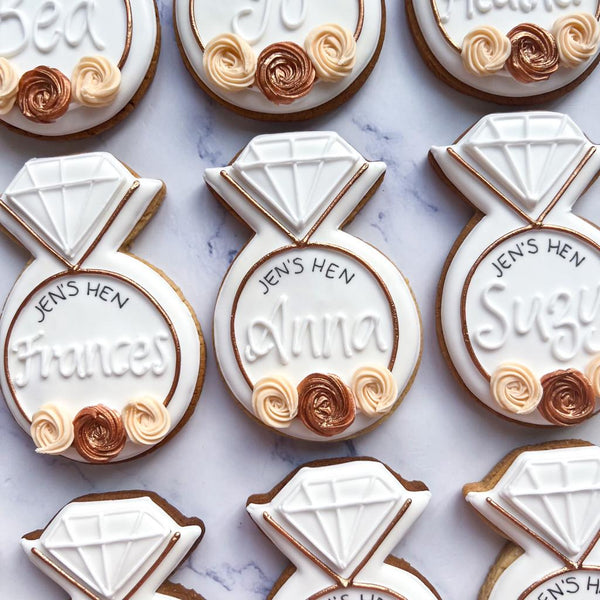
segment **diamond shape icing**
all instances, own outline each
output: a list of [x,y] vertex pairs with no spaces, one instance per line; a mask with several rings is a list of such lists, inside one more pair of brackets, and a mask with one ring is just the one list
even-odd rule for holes
[[566,115],[555,113],[517,113],[490,115],[482,119],[458,144],[481,168],[484,176],[507,189],[515,202],[528,211],[533,211],[556,184],[566,182],[585,152],[593,145],[572,120]]
[[164,512],[149,499],[139,500],[122,499],[104,503],[75,502],[66,506],[53,521],[41,537],[41,542],[46,553],[54,559],[96,593],[109,600],[117,600],[126,596],[144,573],[139,571],[144,565],[153,563],[172,535],[171,529],[164,524]]
[[361,155],[335,132],[300,132],[293,134],[269,135],[255,137],[245,148],[232,166],[237,179],[247,188],[251,196],[277,221],[299,238],[306,233],[321,216],[331,202],[356,171],[357,165],[365,161]]
[[596,447],[570,449],[560,461],[552,452],[524,453],[519,457],[496,487],[500,495],[535,532],[558,547],[569,556],[576,556],[585,550],[600,529],[600,453]]
[[79,155],[31,160],[26,163],[5,192],[4,201],[40,238],[70,263],[74,263],[94,240],[102,228],[106,224],[133,181],[133,176],[122,164],[109,154],[103,152]]
[[358,463],[334,465],[335,469],[329,467],[309,468],[302,469],[277,495],[270,504],[271,510],[278,515],[280,524],[293,536],[307,545],[314,554],[318,556],[336,572],[341,573],[360,560],[370,551],[380,535],[396,516],[407,497],[407,492],[397,479],[382,465],[364,460],[358,469]]

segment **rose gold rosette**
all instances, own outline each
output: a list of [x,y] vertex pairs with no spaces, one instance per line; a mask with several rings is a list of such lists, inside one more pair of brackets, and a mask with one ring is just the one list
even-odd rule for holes
[[71,98],[71,87],[70,80],[59,70],[44,66],[40,66],[23,74],[19,82],[17,101],[20,110],[25,117],[35,122],[42,123],[51,123],[64,115],[68,109]]
[[306,52],[298,45],[292,42],[281,42],[270,45],[263,50],[259,56],[255,83],[267,99],[277,104],[289,104],[309,93],[313,87],[316,75],[315,69]]
[[547,80],[558,68],[559,62],[559,56],[556,42],[552,34],[537,25],[526,23],[514,27],[508,34],[511,44],[511,53],[506,63],[506,67],[514,78],[523,83],[528,83]]
[[356,414],[356,407],[351,390],[336,376],[316,373],[307,376],[300,383],[298,387],[299,402],[298,411],[299,417],[307,428],[317,434],[328,437],[340,434],[354,422]]
[[127,440],[126,432],[120,415],[115,411],[102,405],[83,408],[76,416],[73,422],[74,430],[74,447],[83,458],[92,463],[105,463],[116,457],[123,449]]
[[538,407],[540,413],[551,423],[557,425],[572,425],[580,423],[592,415],[595,409],[595,395],[590,383],[583,373],[574,369],[556,371],[543,376],[541,380],[543,391],[542,399]]

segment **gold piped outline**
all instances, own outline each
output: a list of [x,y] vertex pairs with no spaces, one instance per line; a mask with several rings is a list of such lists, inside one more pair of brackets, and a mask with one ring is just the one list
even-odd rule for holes
[[[451,46],[453,50],[454,50],[460,54],[463,48],[457,44],[449,35],[441,20],[436,2],[436,0],[430,0],[430,4],[437,26],[446,42]],[[595,18],[600,21],[600,0],[598,0],[597,6],[595,14]]]
[[467,325],[466,312],[467,297],[470,285],[476,271],[484,260],[499,246],[508,240],[527,232],[544,232],[553,231],[566,234],[589,246],[598,253],[600,253],[600,245],[581,233],[562,226],[550,225],[544,225],[544,221],[594,154],[597,148],[593,145],[587,151],[576,167],[544,210],[535,218],[531,217],[521,209],[473,167],[451,147],[447,147],[448,154],[471,174],[476,179],[484,185],[491,191],[509,208],[513,210],[523,219],[527,222],[526,226],[513,231],[499,238],[492,244],[485,249],[473,264],[466,277],[461,294],[460,313],[462,336],[469,355],[477,370],[489,381],[492,377],[483,367],[472,345]]
[[[187,0],[189,3],[189,20],[193,35],[201,51],[204,52],[205,46],[201,38],[197,23],[195,12],[195,0]],[[357,0],[359,9],[359,13],[356,28],[354,34],[355,41],[358,41],[362,32],[364,21],[364,0]],[[129,0],[124,1],[129,2]]]
[[132,184],[98,234],[78,261],[74,263],[68,260],[50,245],[36,232],[12,209],[0,198],[0,208],[6,212],[32,237],[50,253],[61,262],[66,265],[69,270],[78,271],[82,263],[86,260],[96,247],[133,194],[140,186],[140,182],[136,180]]
[[110,271],[99,269],[80,269],[76,270],[66,270],[54,274],[38,284],[26,297],[16,311],[11,321],[7,331],[4,347],[4,354],[3,365],[7,382],[13,402],[25,420],[31,424],[31,418],[27,415],[18,399],[15,387],[11,378],[9,367],[9,348],[12,332],[16,322],[22,311],[29,303],[32,297],[41,289],[56,279],[67,277],[89,276],[93,275],[117,279],[132,287],[151,302],[161,315],[170,331],[175,348],[176,358],[175,370],[172,383],[168,393],[163,402],[164,406],[168,406],[178,385],[181,371],[181,348],[178,336],[172,321],[164,309],[150,293],[133,280],[124,275]]
[[568,572],[587,571],[600,571],[600,566],[588,565],[583,564],[600,539],[600,529],[595,535],[590,543],[586,548],[577,561],[571,560],[543,538],[497,503],[491,497],[487,497],[486,501],[489,506],[529,536],[543,546],[565,564],[565,568],[556,571],[533,583],[523,592],[519,595],[518,600],[524,600],[534,590],[545,582],[557,576]]
[[127,21],[125,46],[121,57],[118,64],[118,67],[121,71],[128,59],[131,47],[133,31],[133,21],[131,5],[131,0],[124,0]]
[[[92,600],[103,600],[97,596],[75,578],[36,548],[34,546],[30,552],[39,560],[56,572],[56,573],[78,589]],[[130,600],[139,589],[160,565],[171,551],[181,537],[180,533],[176,532],[171,538],[165,548],[152,565],[143,576],[122,600]]]
[[315,600],[332,591],[339,589],[344,589],[352,586],[367,589],[376,589],[387,593],[400,600],[405,600],[403,597],[398,595],[390,589],[379,585],[355,584],[354,580],[360,572],[371,559],[381,545],[408,510],[412,503],[412,499],[408,498],[369,551],[353,571],[348,578],[344,578],[336,573],[298,540],[283,528],[267,511],[263,512],[263,520],[269,525],[285,539],[319,568],[335,581],[337,585],[319,592],[309,597],[308,600]]
[[340,253],[355,260],[365,268],[373,277],[384,293],[389,306],[393,324],[393,341],[388,368],[391,372],[396,361],[399,344],[399,331],[398,314],[394,301],[388,288],[382,279],[367,262],[352,252],[336,245],[320,243],[302,243],[282,247],[265,255],[248,270],[237,288],[232,307],[230,323],[230,335],[236,361],[241,372],[250,389],[253,389],[253,384],[245,369],[238,346],[235,331],[235,321],[240,297],[249,280],[256,271],[265,263],[275,256],[297,249],[300,250],[315,249],[328,250]]

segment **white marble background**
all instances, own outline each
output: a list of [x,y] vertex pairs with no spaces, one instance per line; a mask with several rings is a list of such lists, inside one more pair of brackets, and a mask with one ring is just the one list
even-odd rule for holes
[[[195,415],[176,438],[153,455],[121,466],[93,467],[33,454],[31,441],[12,420],[4,405],[0,407],[0,597],[4,599],[53,600],[64,598],[63,592],[31,566],[18,545],[21,534],[43,526],[68,500],[86,493],[133,488],[155,490],[187,514],[201,516],[208,528],[203,542],[173,578],[203,594],[207,600],[264,600],[286,562],[250,521],[243,508],[248,494],[267,491],[297,465],[321,457],[369,455],[383,460],[407,478],[424,480],[433,492],[432,504],[396,550],[429,578],[444,600],[474,600],[488,569],[504,541],[484,525],[462,499],[461,485],[481,478],[506,452],[522,444],[574,436],[600,443],[600,417],[569,431],[538,431],[500,421],[469,399],[451,376],[440,353],[435,334],[434,311],[437,281],[448,251],[472,212],[437,179],[426,159],[430,145],[448,143],[484,114],[499,107],[466,97],[444,86],[427,71],[410,38],[401,0],[388,0],[387,37],[379,64],[361,92],[337,112],[296,127],[337,130],[370,159],[384,160],[389,168],[383,185],[348,230],[382,249],[409,277],[422,312],[425,340],[423,360],[415,384],[400,409],[376,431],[352,442],[319,446],[284,439],[253,424],[234,404],[221,380],[214,359],[210,332],[215,295],[227,267],[250,233],[217,203],[202,184],[202,172],[205,167],[224,165],[254,134],[287,130],[286,126],[254,122],[231,114],[201,93],[185,70],[175,43],[170,0],[159,0],[164,44],[155,82],[135,113],[113,131],[82,142],[60,143],[36,141],[0,130],[0,189],[4,187],[29,157],[97,150],[110,151],[143,175],[162,178],[168,185],[168,198],[134,246],[133,251],[165,271],[179,284],[196,311],[206,334],[209,361],[204,389]],[[600,121],[596,112],[600,70],[569,96],[542,108],[568,111],[592,139],[600,141]],[[0,239],[0,299],[5,297],[28,258],[26,253],[2,235]],[[577,212],[600,223],[599,184],[575,207]]]

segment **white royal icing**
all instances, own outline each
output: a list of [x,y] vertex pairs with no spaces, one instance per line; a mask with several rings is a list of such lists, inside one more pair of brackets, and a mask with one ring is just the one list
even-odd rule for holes
[[42,65],[58,69],[69,78],[80,59],[87,56],[104,56],[116,65],[120,62],[126,46],[128,27],[128,4],[131,12],[131,44],[127,58],[121,70],[121,85],[114,101],[106,106],[92,108],[72,103],[66,115],[51,124],[38,123],[25,119],[16,106],[1,119],[8,124],[33,134],[52,137],[73,134],[97,127],[115,117],[132,99],[144,80],[152,62],[158,38],[157,15],[154,0],[26,0],[0,0],[0,57],[8,58],[20,74]]
[[61,510],[39,536],[34,539],[21,538],[22,546],[28,557],[43,573],[65,590],[72,600],[87,600],[91,597],[109,600],[155,600],[172,598],[156,591],[190,551],[204,532],[199,521],[187,524],[179,523],[149,496],[90,501],[73,501]]
[[194,10],[196,30],[204,47],[213,38],[225,33],[235,33],[245,39],[252,47],[258,56],[263,49],[272,43],[286,41],[294,42],[303,48],[308,34],[316,27],[334,23],[355,33],[359,21],[360,9],[360,0],[329,0],[325,2],[282,0],[238,0],[216,3],[211,0],[176,0],[175,13],[176,27],[186,59],[201,82],[212,92],[231,105],[245,110],[268,114],[290,114],[311,110],[327,103],[341,94],[354,83],[371,61],[379,45],[383,15],[381,0],[364,0],[364,20],[356,50],[356,61],[351,73],[337,82],[318,81],[308,95],[289,104],[276,104],[270,101],[254,87],[241,91],[227,91],[216,85],[206,74],[203,64],[203,52],[195,36],[190,17],[190,2]]
[[[600,154],[570,118],[559,113],[530,112],[488,115],[480,121],[453,146],[432,148],[433,158],[456,187],[483,215],[458,247],[446,273],[441,296],[441,320],[443,336],[450,357],[460,377],[479,400],[505,416],[532,424],[549,424],[537,411],[521,415],[502,409],[492,398],[488,379],[480,370],[490,375],[503,363],[523,364],[539,379],[551,372],[573,368],[584,373],[589,362],[600,350],[600,288],[598,284],[600,269],[600,233],[595,225],[574,215],[570,209],[593,179],[600,167]],[[504,195],[505,202],[480,180],[479,175]],[[478,176],[452,157],[454,151]],[[462,323],[461,300],[465,289],[465,319]],[[534,228],[528,220],[543,224]]]
[[[206,170],[206,182],[256,233],[233,263],[223,283],[216,303],[214,329],[217,358],[226,381],[237,400],[252,414],[252,384],[266,376],[286,377],[296,387],[306,375],[318,373],[338,375],[348,387],[357,368],[373,364],[387,366],[393,361],[392,372],[400,394],[406,390],[417,364],[420,351],[420,325],[417,307],[407,284],[398,269],[375,248],[340,230],[340,226],[384,173],[385,164],[367,161],[338,135],[330,132],[305,132],[259,136],[250,142],[230,167]],[[371,416],[361,413],[350,427],[330,440],[355,435],[376,422],[382,415]],[[325,439],[311,432],[297,419],[284,431],[292,436],[315,440]],[[310,242],[307,246],[296,245],[304,237]],[[331,205],[344,189],[340,200]],[[222,174],[234,181],[233,186]]]
[[[297,568],[282,584],[272,597],[277,600],[296,600],[300,598],[318,598],[324,600],[394,599],[431,600],[439,596],[418,576],[384,562],[401,539],[426,508],[431,496],[429,490],[409,491],[382,463],[357,459],[349,462],[315,467],[303,466],[269,502],[248,504],[247,509],[255,523]],[[299,543],[313,556],[313,560],[299,550]],[[343,579],[347,586],[339,585]]]
[[597,541],[600,528],[600,448],[593,446],[581,446],[558,449],[523,451],[513,462],[492,489],[467,494],[466,499],[485,519],[525,552],[504,569],[495,582],[485,600],[503,600],[509,598],[519,598],[523,600],[543,600],[565,596],[577,600],[590,600],[598,595],[600,588],[600,546]]
[[[32,253],[34,258],[20,276],[6,301],[0,322],[0,344],[7,360],[1,376],[2,390],[13,416],[24,429],[29,430],[31,417],[43,404],[59,402],[73,415],[85,407],[102,404],[120,413],[129,402],[148,395],[166,403],[173,430],[183,417],[194,394],[201,360],[201,347],[193,314],[169,283],[153,269],[134,257],[118,250],[162,188],[162,181],[138,179],[109,153],[91,153],[64,157],[30,160],[22,169],[1,197],[0,223]],[[117,459],[130,458],[144,451],[144,447],[129,442]],[[71,448],[63,455],[82,460]]]
[[419,29],[429,50],[444,70],[461,82],[480,92],[511,98],[523,98],[551,92],[564,87],[578,78],[591,66],[598,50],[587,60],[573,68],[563,65],[545,81],[522,83],[516,80],[505,70],[490,76],[482,77],[468,71],[462,63],[460,52],[464,38],[470,31],[486,26],[493,26],[505,35],[518,24],[532,23],[548,31],[552,30],[554,22],[562,16],[578,13],[588,13],[594,15],[598,14],[598,0],[413,0],[412,4]]

